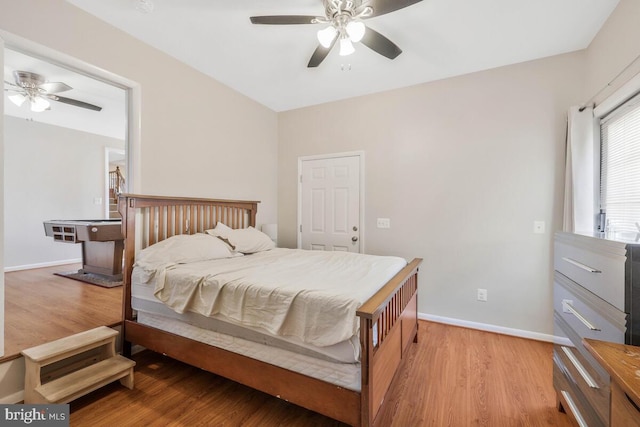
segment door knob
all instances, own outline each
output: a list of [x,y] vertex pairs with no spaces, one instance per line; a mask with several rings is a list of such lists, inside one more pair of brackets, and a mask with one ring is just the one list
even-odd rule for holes
[[358,227],[357,226],[353,226],[353,228],[352,228],[354,232],[357,231],[358,231]]
[[358,241],[358,237],[357,236],[353,236],[351,240],[354,242],[357,242]]

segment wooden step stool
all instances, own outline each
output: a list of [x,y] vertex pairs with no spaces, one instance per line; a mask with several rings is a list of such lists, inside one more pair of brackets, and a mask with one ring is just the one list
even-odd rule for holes
[[130,389],[134,386],[134,370],[135,362],[115,353],[115,339],[119,331],[103,326],[21,351],[25,361],[25,382],[24,403],[32,404],[45,403],[67,403],[116,380],[120,380],[121,384]]

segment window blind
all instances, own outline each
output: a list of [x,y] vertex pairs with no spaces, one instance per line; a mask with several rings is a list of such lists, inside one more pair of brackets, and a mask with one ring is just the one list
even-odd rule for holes
[[615,232],[623,231],[637,231],[640,223],[640,96],[639,94],[619,107],[601,121],[601,167],[600,200],[601,208],[606,214],[608,226]]

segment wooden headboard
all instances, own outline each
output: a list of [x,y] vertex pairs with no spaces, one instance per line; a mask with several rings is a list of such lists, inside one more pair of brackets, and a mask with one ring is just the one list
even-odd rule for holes
[[[244,228],[255,225],[256,214],[258,201],[244,201],[192,198],[152,196],[127,194],[122,194],[119,198],[119,204],[118,209],[122,217],[122,232],[125,239],[143,239],[137,242],[139,248],[143,248],[172,236],[182,234],[193,234],[213,228],[219,221],[232,228]],[[137,230],[136,236],[131,235],[132,230]],[[139,222],[135,223],[137,217]]]
[[255,227],[258,201],[247,201],[155,196],[128,194],[120,194],[118,201],[118,210],[122,217],[122,233],[125,240],[123,278],[124,285],[125,319],[130,319],[132,315],[130,305],[130,294],[131,274],[136,252],[153,244],[175,235],[186,234],[195,234],[215,227],[219,221],[232,228],[245,228],[251,226]]

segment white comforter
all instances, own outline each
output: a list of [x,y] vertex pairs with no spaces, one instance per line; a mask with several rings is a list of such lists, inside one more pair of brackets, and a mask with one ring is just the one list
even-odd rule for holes
[[180,314],[188,310],[207,316],[224,317],[238,324],[265,329],[275,335],[296,337],[307,343],[320,347],[332,345],[350,338],[358,333],[359,323],[355,313],[357,308],[406,265],[406,260],[396,257],[387,257],[338,252],[312,251],[289,249],[275,249],[245,256],[184,264],[164,265],[136,264],[136,278],[154,287],[154,296]]

